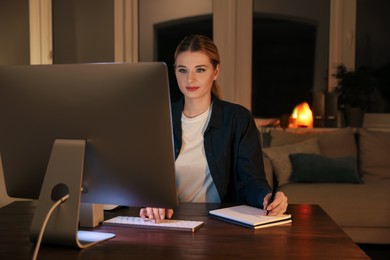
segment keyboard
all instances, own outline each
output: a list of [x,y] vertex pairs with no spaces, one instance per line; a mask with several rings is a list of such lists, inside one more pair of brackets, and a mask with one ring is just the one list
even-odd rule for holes
[[151,228],[156,229],[165,229],[183,231],[188,231],[195,232],[199,227],[203,225],[202,221],[181,220],[167,219],[161,220],[158,224],[153,220],[145,219],[145,220],[140,217],[122,216],[119,216],[103,221],[103,225],[127,227]]

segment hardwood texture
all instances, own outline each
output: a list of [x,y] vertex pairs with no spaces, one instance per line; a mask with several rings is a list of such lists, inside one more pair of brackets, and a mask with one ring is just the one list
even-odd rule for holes
[[[191,258],[202,259],[314,259],[369,259],[367,255],[350,239],[318,205],[289,205],[288,212],[293,215],[293,222],[289,224],[254,230],[209,217],[207,211],[225,206],[232,206],[228,204],[205,204],[199,203],[189,204],[183,203],[175,210],[174,219],[200,220],[205,222],[203,226],[194,233],[182,231],[114,227],[110,226],[99,226],[97,230],[115,233],[116,237],[110,240],[83,250],[58,246],[52,246],[42,245],[37,259],[160,259],[187,259]],[[0,209],[0,259],[31,259],[35,245],[29,241],[29,230],[36,203],[23,201],[18,201]],[[138,208],[125,208],[106,213],[104,217],[109,218],[118,215],[131,215],[138,216]]]

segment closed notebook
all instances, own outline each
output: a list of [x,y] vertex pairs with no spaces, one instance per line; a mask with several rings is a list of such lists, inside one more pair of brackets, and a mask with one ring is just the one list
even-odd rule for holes
[[285,214],[277,216],[266,216],[266,210],[261,209],[245,205],[240,205],[238,206],[228,207],[209,211],[209,214],[214,217],[230,222],[241,225],[247,227],[256,229],[261,228],[278,225],[284,224],[292,222],[292,218],[291,214]]

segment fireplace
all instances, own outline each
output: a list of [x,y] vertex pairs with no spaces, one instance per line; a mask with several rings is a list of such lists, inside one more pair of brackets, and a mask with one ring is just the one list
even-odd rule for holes
[[292,114],[291,114],[288,127],[291,128],[312,128],[313,126],[313,114],[311,109],[308,103],[307,102],[303,102],[295,106],[295,107]]

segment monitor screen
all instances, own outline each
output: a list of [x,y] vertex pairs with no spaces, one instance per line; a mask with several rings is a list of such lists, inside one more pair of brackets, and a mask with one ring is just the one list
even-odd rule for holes
[[[80,202],[137,206],[176,207],[177,202],[174,167],[174,158],[171,125],[170,102],[167,69],[165,63],[151,62],[149,63],[122,63],[0,66],[0,149],[7,192],[12,197],[38,199],[45,176],[55,140],[85,140],[85,156],[83,164],[83,190]],[[67,175],[66,171],[57,174]]]

